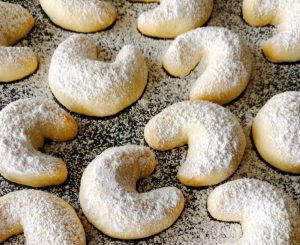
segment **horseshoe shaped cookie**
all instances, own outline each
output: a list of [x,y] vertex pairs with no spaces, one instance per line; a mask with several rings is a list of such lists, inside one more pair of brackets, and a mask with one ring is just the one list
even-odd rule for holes
[[102,30],[110,26],[115,21],[116,17],[116,13],[115,9],[109,2],[100,0],[74,0],[70,1],[62,0],[39,0],[42,8],[52,21],[59,26],[65,29],[78,32],[94,32]]
[[300,174],[300,92],[293,91],[289,91],[277,95],[271,98],[260,110],[254,120],[252,130],[253,139],[256,147],[261,156],[270,164],[280,170],[296,174]]
[[16,191],[0,197],[0,242],[4,241],[11,236],[19,234],[23,232],[25,236],[27,245],[61,245],[63,244],[82,245],[86,244],[84,231],[82,225],[73,208],[67,203],[61,199],[49,193],[33,190],[23,190],[21,191]]
[[156,163],[155,157],[148,147],[129,145],[127,146],[110,148],[105,151],[88,165],[84,172],[81,180],[80,193],[80,202],[83,212],[91,223],[101,231],[109,236],[121,239],[137,239],[147,237],[160,232],[166,229],[174,223],[182,211],[184,206],[184,198],[180,190],[174,187],[166,187],[144,193],[138,193],[136,190],[136,183],[138,179],[148,177],[154,170]]
[[259,180],[251,179],[240,179],[223,184],[212,191],[208,198],[208,210],[211,215],[218,220],[234,222],[241,222],[243,232],[243,236],[235,244],[270,245],[268,244],[280,245],[284,244],[289,245],[295,245],[300,243],[300,216],[299,209],[296,202],[289,196],[270,184]]
[[277,33],[272,37],[264,42],[262,46],[263,51],[268,60],[272,62],[295,62],[300,60],[300,0],[244,0],[243,5],[243,17],[248,24],[255,27],[258,26],[265,26],[269,24],[273,25],[277,27]]
[[44,138],[61,141],[73,139],[77,133],[77,125],[74,119],[54,102],[47,99],[39,98],[34,99],[24,99],[13,102],[6,106],[0,113],[0,171],[1,175],[10,181],[29,186],[38,187],[61,184],[67,177],[67,171],[66,164],[60,159],[42,153],[36,150],[44,145]]
[[97,48],[94,41],[83,35],[73,35],[62,43],[59,46],[55,51],[51,61],[49,73],[49,84],[53,93],[58,100],[71,111],[86,115],[103,117],[115,114],[127,107],[139,99],[143,92],[147,82],[148,72],[147,65],[141,52],[135,47],[130,45],[124,46],[117,56],[115,62],[111,63],[105,63],[97,60]]
[[169,150],[184,145],[188,143],[189,147],[188,153],[185,162],[181,164],[177,176],[182,183],[189,186],[204,186],[217,184],[225,180],[234,173],[239,165],[243,155],[246,143],[245,136],[243,130],[235,116],[227,109],[215,104],[204,101],[184,101],[170,106],[154,117],[147,123],[144,132],[145,139],[149,146],[157,150],[164,151]]
[[166,52],[163,58],[163,65],[167,72],[176,77],[183,77],[187,75],[196,67],[199,62],[203,67],[203,71],[199,78],[194,82],[190,91],[190,100],[206,100],[220,104],[226,104],[240,95],[245,89],[248,84],[251,75],[252,65],[252,55],[248,47],[238,35],[228,29],[219,27],[203,27],[186,33],[179,36],[175,39]]
[[213,7],[213,0],[146,0],[130,0],[136,2],[160,2],[160,4],[157,8],[143,13],[139,16],[137,25],[139,30],[144,34],[150,36],[164,38],[173,38],[180,34],[196,28],[203,25],[209,18],[211,14]]
[[21,79],[33,73],[36,69],[38,64],[37,59],[34,53],[30,48],[26,47],[6,47],[14,44],[26,36],[34,26],[34,20],[31,14],[25,9],[19,5],[10,3],[0,2],[0,82],[9,82]]

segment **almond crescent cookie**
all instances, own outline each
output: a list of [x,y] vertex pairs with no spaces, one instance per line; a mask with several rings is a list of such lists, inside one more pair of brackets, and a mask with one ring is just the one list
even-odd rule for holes
[[0,171],[1,175],[10,181],[29,186],[36,187],[40,187],[60,184],[66,180],[67,176],[67,170],[66,165],[62,159],[57,158],[42,153],[36,150],[43,146],[44,142],[44,138],[61,141],[70,140],[76,136],[77,132],[77,124],[73,117],[63,110],[54,102],[50,100],[42,98],[36,98],[34,99],[24,99],[13,102],[6,106],[0,113]]
[[217,184],[225,180],[234,173],[239,165],[243,155],[246,143],[245,135],[241,126],[235,116],[227,109],[211,102],[201,101],[184,101],[170,106],[154,117],[147,123],[144,132],[145,139],[149,146],[157,150],[164,151],[187,144],[189,148],[186,159],[181,165],[178,172],[177,177],[183,184],[191,186],[204,186]]
[[86,244],[84,231],[82,225],[73,208],[63,200],[49,193],[35,190],[22,190],[20,191],[16,191],[0,197],[0,242],[4,241],[10,237],[24,232],[27,245],[61,245],[65,244],[72,245],[84,245]]
[[112,237],[120,239],[137,239],[147,237],[160,232],[171,226],[179,216],[183,209],[185,200],[180,190],[174,187],[166,187],[144,193],[138,193],[136,190],[136,183],[138,179],[148,177],[154,170],[156,163],[155,157],[148,147],[130,145],[125,146],[110,148],[106,150],[88,165],[84,172],[81,180],[80,193],[80,203],[83,211],[90,222],[102,232]]
[[264,42],[263,41],[262,48],[264,53],[268,60],[272,62],[295,62],[300,60],[300,0],[244,0],[243,5],[243,17],[248,24],[252,26],[265,26],[269,24],[273,25],[277,27],[277,33],[272,37]]
[[117,56],[113,63],[107,63],[97,60],[97,46],[93,40],[83,35],[73,35],[58,46],[54,53],[51,61],[49,73],[49,84],[53,93],[58,100],[71,111],[86,115],[102,117],[116,114],[130,105],[139,99],[143,92],[147,83],[148,73],[147,65],[141,52],[135,47],[131,45],[124,46]]
[[300,242],[300,216],[299,209],[296,202],[288,195],[274,186],[266,182],[254,179],[241,179],[228,182],[219,186],[212,191],[208,198],[207,204],[209,213],[215,218],[222,221],[240,222],[243,230],[243,235],[238,241],[233,244],[237,245],[241,244],[254,245],[298,245]]
[[38,65],[37,59],[35,54],[30,48],[26,47],[6,47],[13,45],[18,41],[25,37],[30,31],[34,25],[34,20],[31,14],[25,9],[19,5],[10,3],[0,2],[0,82],[9,82],[21,79],[33,73],[36,69]]

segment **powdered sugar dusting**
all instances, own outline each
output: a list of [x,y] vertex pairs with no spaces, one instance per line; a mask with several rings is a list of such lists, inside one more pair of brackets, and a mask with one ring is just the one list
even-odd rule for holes
[[233,158],[234,160],[238,154],[240,159],[245,148],[245,137],[242,129],[236,118],[226,109],[218,105],[209,102],[201,101],[186,101],[171,105],[165,109],[160,113],[150,120],[145,129],[145,135],[150,135],[153,139],[158,148],[170,144],[174,147],[187,143],[189,144],[189,152],[185,161],[180,170],[180,174],[192,178],[201,176],[202,178],[215,173],[221,173],[229,171],[232,173],[238,166],[232,166]]
[[276,151],[280,152],[280,155],[286,156],[293,166],[300,166],[300,92],[292,92],[292,91],[276,95],[263,107],[259,114],[271,130],[268,132],[270,133],[269,137],[273,139],[276,143]]
[[44,126],[47,125],[49,131],[50,130],[49,126],[55,128],[59,131],[66,127],[71,126],[66,124],[64,117],[68,117],[66,112],[60,108],[56,103],[50,100],[42,98],[37,98],[33,99],[29,99],[19,100],[10,104],[3,109],[0,113],[0,170],[1,174],[10,176],[15,175],[35,175],[49,173],[49,175],[55,175],[59,169],[66,166],[60,159],[44,154],[36,150],[36,147],[41,147],[41,145],[34,146],[31,139],[32,136],[37,144],[43,144],[44,136],[50,133],[42,131]]
[[[120,105],[129,105],[139,98],[146,84],[148,72],[147,67],[142,54],[138,49],[131,45],[125,46],[119,53],[114,63],[105,63],[97,60],[97,48],[94,42],[90,39],[82,35],[74,35],[62,43],[56,50],[52,58],[49,74],[49,80],[50,86],[57,98],[63,102],[65,97],[72,102],[64,103],[69,109],[73,110],[74,104],[84,108],[88,111],[90,106],[97,106],[105,111],[106,107],[120,107]],[[59,93],[63,93],[63,97]]]
[[208,199],[208,209],[213,217],[226,221],[242,222],[244,236],[234,244],[251,244],[260,245],[275,244],[273,245],[289,244],[294,245],[299,244],[300,234],[300,214],[297,205],[292,198],[279,189],[266,182],[253,179],[241,179],[226,183],[216,188],[210,195]]
[[147,234],[149,229],[154,230],[158,232],[168,227],[171,219],[171,214],[175,212],[179,215],[181,211],[173,211],[179,206],[183,199],[181,192],[176,188],[172,187],[162,188],[144,193],[138,193],[136,190],[136,182],[139,178],[146,177],[154,170],[156,163],[154,154],[147,147],[130,145],[128,146],[110,148],[105,151],[90,164],[85,171],[81,181],[80,200],[81,205],[85,214],[92,223],[105,231],[109,230],[111,235],[119,237],[125,236],[128,237],[148,236],[153,234]]
[[18,233],[23,230],[26,238],[26,244],[32,245],[34,244],[57,245],[68,244],[81,245],[85,245],[85,234],[81,223],[72,207],[61,199],[51,194],[45,192],[32,190],[25,190],[21,191],[12,192],[0,198],[0,240],[13,232]]
[[224,103],[229,102],[221,97],[226,93],[232,93],[235,97],[244,90],[247,85],[250,78],[252,67],[252,55],[248,47],[242,39],[235,33],[226,28],[214,27],[203,27],[183,34],[176,38],[169,48],[164,56],[164,66],[171,74],[179,76],[186,76],[201,60],[201,65],[206,67],[198,80],[193,83],[191,91],[191,95],[203,95],[211,93],[215,94],[216,100]]

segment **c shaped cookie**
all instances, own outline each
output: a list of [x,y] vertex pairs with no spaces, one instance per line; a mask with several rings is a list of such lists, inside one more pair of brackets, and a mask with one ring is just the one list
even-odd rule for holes
[[244,0],[243,5],[243,17],[248,24],[252,26],[265,26],[269,24],[276,26],[278,30],[276,34],[262,44],[263,51],[268,60],[272,62],[294,62],[300,60],[300,0]]
[[60,245],[64,244],[73,245],[84,245],[86,244],[84,231],[82,225],[73,208],[63,200],[49,193],[33,190],[24,190],[12,192],[4,196],[0,197],[0,243],[12,236],[24,232],[27,245]]
[[228,29],[219,27],[203,27],[183,34],[177,37],[168,49],[163,58],[163,67],[172,75],[178,77],[183,77],[189,74],[199,62],[203,67],[203,71],[199,78],[194,82],[190,91],[190,100],[206,100],[220,104],[226,104],[240,95],[245,89],[250,79],[252,67],[252,55],[248,47],[238,35]]
[[150,236],[160,232],[173,224],[179,216],[183,209],[185,200],[180,190],[174,187],[166,187],[144,193],[138,193],[136,190],[136,183],[138,179],[148,177],[154,170],[156,163],[155,157],[148,147],[130,145],[128,146],[109,148],[88,165],[82,177],[80,189],[80,202],[83,212],[91,223],[104,233],[112,237],[123,239],[137,239]]
[[34,26],[34,20],[31,14],[25,9],[19,5],[10,3],[0,2],[0,82],[9,82],[21,79],[29,75],[35,71],[38,64],[37,59],[34,53],[31,48],[25,47],[6,47],[14,44],[18,41],[26,36]]
[[141,52],[135,47],[130,45],[124,46],[117,56],[115,62],[111,63],[105,63],[97,60],[97,48],[93,40],[83,35],[73,35],[62,43],[55,51],[51,61],[49,73],[49,84],[52,91],[56,98],[65,106],[70,110],[81,114],[93,116],[107,116],[115,114],[119,112],[139,99],[143,92],[147,82],[148,72],[147,65]]
[[254,120],[252,130],[253,139],[256,147],[261,156],[270,164],[280,170],[296,174],[300,174],[300,92],[293,91],[289,91],[277,95],[271,98],[258,113]]
[[226,183],[216,188],[209,196],[207,204],[209,213],[218,220],[234,222],[241,222],[243,232],[243,236],[234,244],[273,245],[296,245],[300,243],[300,218],[299,209],[296,202],[290,197],[282,191],[268,183],[259,180],[251,179],[241,179]]
[[144,133],[146,142],[153,148],[157,150],[164,151],[178,147],[188,143],[189,147],[188,153],[185,161],[180,167],[177,176],[182,183],[189,186],[204,186],[216,184],[223,181],[233,174],[239,165],[243,155],[246,143],[245,136],[243,130],[235,116],[227,109],[215,104],[204,101],[186,101],[171,105],[150,120],[146,126]]
[[13,102],[6,106],[0,113],[0,171],[1,175],[10,181],[29,186],[38,187],[60,184],[67,178],[67,171],[66,164],[60,159],[42,153],[36,150],[44,145],[44,138],[61,141],[69,140],[75,137],[77,133],[77,125],[75,120],[66,112],[57,106],[57,104],[47,99],[38,98],[36,99],[24,99]]
[[156,8],[147,12],[142,13],[139,17],[137,25],[139,30],[144,34],[150,36],[162,38],[173,38],[183,33],[196,28],[203,25],[209,18],[212,12],[213,8],[213,0],[145,0],[130,0],[136,2],[160,2],[160,5]]
[[74,0],[70,1],[62,0],[39,0],[42,8],[52,21],[59,26],[65,29],[78,32],[94,32],[102,30],[108,27],[115,21],[116,17],[116,12],[114,7],[109,2],[101,0]]

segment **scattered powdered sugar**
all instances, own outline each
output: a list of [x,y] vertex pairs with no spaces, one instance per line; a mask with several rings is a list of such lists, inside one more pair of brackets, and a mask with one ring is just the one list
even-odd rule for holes
[[259,114],[271,130],[269,130],[269,137],[273,139],[277,146],[275,150],[280,152],[280,155],[286,156],[290,162],[296,166],[300,166],[300,92],[289,91],[275,96],[263,107]]
[[[65,165],[60,159],[42,153],[36,150],[36,147],[41,147],[43,143],[44,137],[51,133],[46,131],[53,127],[58,131],[63,130],[64,128],[69,126],[64,119],[68,114],[58,106],[55,102],[48,99],[40,98],[34,98],[15,101],[6,106],[0,113],[0,170],[1,174],[11,176],[16,175],[21,176],[45,174],[46,172],[50,175],[56,175],[58,170]],[[33,138],[37,146],[33,145],[31,138]],[[46,130],[42,131],[44,126]]]
[[219,220],[241,222],[244,234],[241,239],[233,244],[266,245],[279,245],[286,244],[297,245],[300,238],[300,216],[299,209],[293,199],[281,190],[273,186],[266,182],[254,179],[248,179],[246,178],[226,183],[214,189],[211,193],[208,199],[208,209],[212,216]]
[[[49,73],[49,82],[53,92],[57,98],[71,110],[75,110],[74,105],[85,108],[87,112],[91,106],[97,106],[103,110],[109,107],[115,106],[117,108],[124,105],[128,106],[138,99],[146,86],[148,70],[143,56],[139,50],[131,45],[124,46],[118,55],[114,63],[106,63],[97,60],[97,48],[93,40],[83,35],[73,35],[62,43],[55,51],[52,58]],[[71,102],[63,103],[67,97]]]
[[237,95],[235,90],[238,90],[240,94],[246,87],[250,78],[252,67],[252,55],[248,47],[242,39],[235,33],[226,28],[218,27],[202,27],[178,36],[168,49],[164,57],[164,66],[171,74],[179,76],[186,76],[200,61],[205,68],[198,80],[193,84],[191,94],[208,94],[214,90],[213,94],[217,94],[219,100],[223,102],[222,94],[227,93],[232,93],[236,97]]
[[149,229],[159,232],[169,226],[170,222],[174,222],[181,212],[179,206],[183,199],[181,192],[176,187],[166,187],[144,193],[138,193],[136,190],[136,181],[141,178],[149,176],[155,168],[156,162],[154,155],[148,147],[129,145],[127,146],[110,148],[105,151],[99,156],[88,166],[83,175],[81,183],[80,197],[80,201],[83,211],[90,221],[101,230],[107,233],[119,237],[129,237],[148,236],[154,233],[148,234]]
[[[211,13],[213,6],[213,0],[161,0],[160,5],[156,8],[147,12],[143,13],[139,16],[139,20],[140,24],[147,24],[151,23],[155,26],[160,24],[164,22],[168,22],[175,21],[180,25],[181,24],[192,23],[196,26],[198,22],[205,22],[209,17]],[[150,1],[153,2],[158,2],[156,1]],[[135,1],[141,1],[137,0]]]
[[61,199],[51,194],[45,192],[33,190],[24,190],[12,192],[0,198],[0,239],[9,236],[13,233],[21,233],[24,229],[24,233],[26,238],[26,244],[31,245],[41,244],[50,245],[85,245],[85,234],[81,223],[72,207]]
[[241,126],[233,114],[228,110],[216,104],[204,101],[186,101],[174,104],[168,107],[149,121],[145,129],[145,135],[149,135],[155,143],[155,148],[164,148],[169,144],[173,148],[188,143],[189,147],[187,158],[180,169],[181,174],[190,178],[202,176],[203,177],[217,173],[232,172],[238,167],[232,165],[235,158],[241,159],[245,148],[245,137]]

